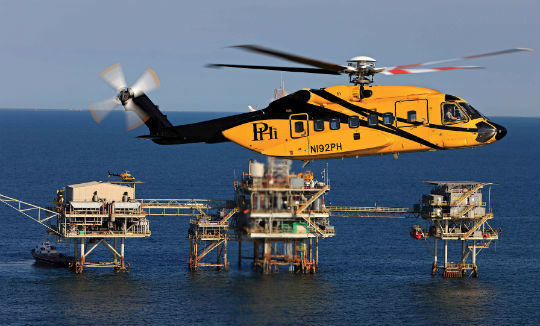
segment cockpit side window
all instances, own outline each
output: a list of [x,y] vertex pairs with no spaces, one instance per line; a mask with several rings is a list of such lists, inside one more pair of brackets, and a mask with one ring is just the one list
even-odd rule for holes
[[445,124],[450,124],[459,122],[463,121],[467,121],[467,117],[466,116],[455,103],[444,103],[442,112],[443,114],[443,120]]
[[459,106],[466,112],[468,116],[472,119],[482,118],[483,116],[482,114],[469,104],[466,102],[459,102]]

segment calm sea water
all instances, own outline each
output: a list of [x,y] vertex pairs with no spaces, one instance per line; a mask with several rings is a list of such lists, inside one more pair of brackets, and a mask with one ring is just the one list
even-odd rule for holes
[[[332,188],[328,200],[335,205],[377,205],[409,207],[430,189],[421,180],[464,180],[496,182],[492,192],[492,204],[495,216],[491,226],[503,228],[499,241],[480,254],[478,259],[480,279],[446,279],[430,277],[432,257],[424,243],[409,238],[409,227],[419,220],[334,218],[337,236],[320,242],[320,269],[317,275],[292,275],[286,272],[264,275],[252,272],[247,261],[239,269],[236,265],[236,243],[230,244],[231,269],[228,273],[209,271],[192,273],[187,270],[188,245],[186,217],[151,217],[151,238],[127,241],[126,260],[131,264],[131,273],[117,274],[110,270],[88,270],[81,276],[67,270],[35,266],[29,251],[44,238],[43,227],[5,206],[0,206],[1,227],[0,274],[0,324],[20,325],[171,324],[209,325],[219,324],[312,325],[341,325],[358,324],[381,325],[538,325],[540,321],[540,217],[540,118],[495,118],[510,131],[506,138],[495,144],[479,148],[401,155],[399,160],[384,156],[328,161]],[[57,189],[69,184],[106,179],[107,171],[129,170],[145,183],[137,187],[138,198],[197,198],[232,199],[234,175],[246,170],[248,158],[265,159],[232,143],[159,146],[133,137],[146,133],[144,126],[130,133],[125,132],[121,114],[114,114],[101,125],[94,124],[88,112],[58,111],[6,111],[0,111],[0,193],[43,206],[51,202]],[[168,118],[175,123],[193,122],[224,115],[215,113],[170,113]],[[317,175],[327,162],[314,162],[309,167]],[[300,171],[302,164],[295,162],[292,169]],[[459,254],[457,246],[450,254]]]

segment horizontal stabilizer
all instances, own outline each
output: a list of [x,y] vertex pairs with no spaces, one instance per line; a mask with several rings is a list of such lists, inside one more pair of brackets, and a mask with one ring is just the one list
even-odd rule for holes
[[140,135],[142,136],[137,136],[138,139],[151,140],[158,140],[167,138],[169,138],[164,136],[148,135]]

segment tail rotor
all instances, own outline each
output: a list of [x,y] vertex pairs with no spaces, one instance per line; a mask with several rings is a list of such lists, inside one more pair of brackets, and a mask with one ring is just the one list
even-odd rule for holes
[[99,123],[105,119],[110,112],[120,105],[123,106],[126,112],[126,119],[127,129],[130,130],[137,128],[149,119],[149,115],[136,104],[133,99],[153,90],[160,87],[160,83],[158,77],[152,69],[148,68],[131,87],[127,87],[122,69],[119,64],[114,64],[103,71],[99,76],[117,92],[116,96],[107,100],[91,105],[90,106],[90,111],[95,121]]

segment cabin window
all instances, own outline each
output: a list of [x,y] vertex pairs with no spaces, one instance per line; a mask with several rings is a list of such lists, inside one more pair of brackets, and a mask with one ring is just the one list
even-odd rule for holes
[[413,123],[417,121],[416,111],[408,111],[407,114],[407,122],[409,123]]
[[298,121],[294,123],[295,132],[298,133],[300,133],[304,132],[304,122],[300,121]]
[[320,119],[314,121],[314,130],[317,131],[323,131],[324,129],[324,120]]
[[460,121],[464,121],[468,119],[466,117],[463,113],[455,103],[444,103],[443,106],[443,120],[445,124],[449,124],[456,123]]
[[359,126],[359,117],[357,116],[352,116],[350,117],[349,118],[349,128],[358,128]]
[[383,116],[383,124],[386,125],[392,125],[394,122],[394,117],[392,113],[385,113]]
[[379,122],[377,114],[376,114],[373,113],[368,116],[368,125],[371,126],[377,126]]
[[336,118],[334,118],[330,120],[330,129],[333,130],[338,130],[340,127],[340,120]]

